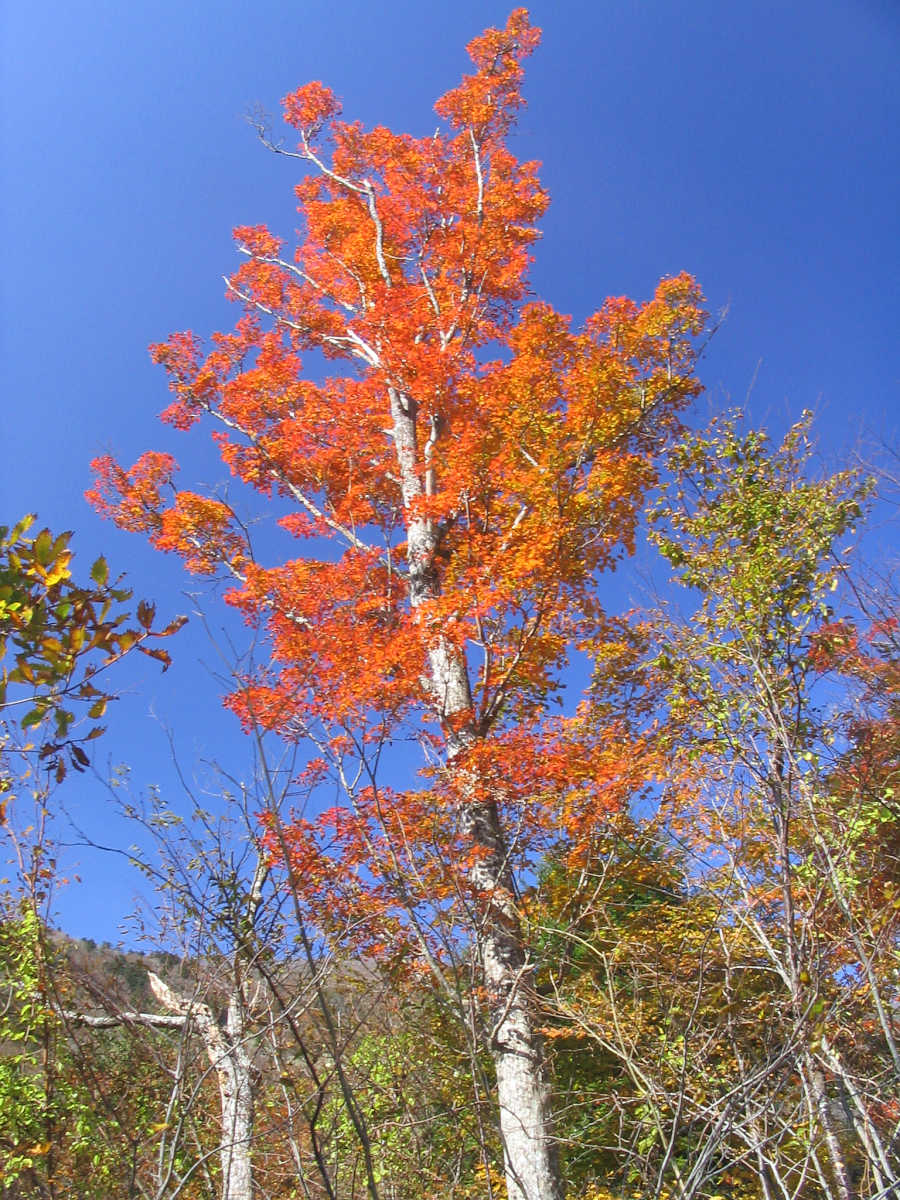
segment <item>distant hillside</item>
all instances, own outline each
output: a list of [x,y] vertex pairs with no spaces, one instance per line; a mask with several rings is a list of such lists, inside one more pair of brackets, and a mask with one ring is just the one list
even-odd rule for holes
[[[148,971],[158,975],[179,994],[189,996],[198,986],[204,1000],[213,1001],[221,993],[217,983],[223,963],[186,958],[162,951],[121,950],[107,942],[98,943],[91,938],[78,938],[54,929],[49,935],[54,952],[59,955],[63,969],[55,974],[57,978],[65,981],[66,997],[60,997],[64,1008],[91,1014],[114,1014],[126,1011],[160,1012],[160,1004],[150,989]],[[322,987],[329,1003],[336,1011],[370,1015],[381,993],[380,977],[367,962],[352,960],[329,965]],[[287,993],[308,988],[311,972],[304,961],[270,963],[269,967],[279,979],[279,987]]]
[[178,956],[162,951],[121,950],[106,942],[98,943],[92,939],[74,937],[61,931],[51,931],[50,939],[52,947],[61,958],[66,968],[63,973],[70,983],[72,994],[67,1000],[67,1005],[94,1011],[114,1012],[125,1010],[157,1011],[160,1007],[149,988],[148,971],[154,972],[175,986],[191,988],[195,976]]

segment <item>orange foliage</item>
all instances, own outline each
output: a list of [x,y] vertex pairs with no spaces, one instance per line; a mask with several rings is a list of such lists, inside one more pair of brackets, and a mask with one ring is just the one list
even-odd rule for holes
[[[550,305],[529,301],[528,267],[547,199],[533,162],[519,162],[504,143],[522,100],[522,63],[540,40],[524,9],[515,10],[504,28],[488,30],[468,46],[475,70],[435,105],[447,128],[423,139],[342,121],[338,101],[321,83],[309,83],[284,99],[285,120],[300,134],[296,154],[310,169],[296,188],[301,238],[292,252],[262,225],[234,230],[244,261],[230,279],[229,295],[245,309],[232,333],[215,336],[208,351],[189,333],[178,333],[151,351],[168,372],[175,399],[163,418],[180,429],[211,418],[222,458],[234,476],[279,501],[282,526],[306,545],[300,557],[276,566],[256,565],[227,507],[182,491],[166,502],[174,464],[164,455],[145,455],[130,472],[102,458],[92,500],[101,511],[206,573],[223,563],[239,582],[229,600],[269,636],[271,663],[228,700],[243,722],[319,740],[320,760],[335,772],[345,756],[401,734],[400,721],[425,718],[417,733],[437,763],[464,725],[468,733],[466,796],[502,806],[521,862],[559,837],[589,841],[591,824],[652,773],[645,752],[628,739],[590,740],[585,722],[550,720],[546,714],[573,645],[582,644],[600,612],[596,577],[632,548],[641,498],[654,480],[653,452],[677,427],[679,414],[697,391],[693,342],[705,323],[700,290],[687,274],[663,280],[647,304],[611,299],[578,330]],[[294,831],[299,877],[325,885],[308,860],[313,842],[346,864],[388,862],[399,846],[435,844],[423,876],[436,897],[460,888],[465,857],[453,812],[464,801],[449,772],[438,766],[424,790],[354,792],[356,817]],[[447,708],[425,663],[438,643],[462,658],[470,674],[471,709]],[[312,350],[337,366],[320,380],[304,376],[303,356]],[[398,410],[414,424],[414,438],[402,445],[395,430]],[[425,564],[410,561],[412,537],[428,547]],[[426,592],[413,596],[413,565],[428,579]],[[356,750],[333,750],[331,737],[352,736]]]

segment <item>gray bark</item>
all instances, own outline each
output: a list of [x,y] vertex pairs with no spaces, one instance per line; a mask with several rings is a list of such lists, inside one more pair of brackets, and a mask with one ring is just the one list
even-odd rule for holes
[[[808,997],[803,980],[805,963],[798,933],[798,921],[794,900],[794,870],[791,854],[792,789],[786,764],[790,757],[784,749],[776,745],[770,785],[774,803],[773,814],[777,839],[782,898],[782,916],[785,944],[784,973],[789,990],[796,1031],[804,1042],[808,1037]],[[834,1192],[840,1200],[855,1200],[855,1191],[845,1153],[832,1117],[824,1077],[807,1046],[800,1053],[798,1067],[811,1118],[821,1129],[834,1181]]]
[[801,1060],[801,1073],[810,1096],[810,1106],[817,1117],[821,1127],[833,1175],[835,1191],[840,1200],[854,1200],[856,1193],[844,1152],[831,1110],[823,1074],[808,1052],[804,1051]]

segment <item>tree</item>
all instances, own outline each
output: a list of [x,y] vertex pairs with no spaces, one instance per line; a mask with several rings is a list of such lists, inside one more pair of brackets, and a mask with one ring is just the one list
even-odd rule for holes
[[677,571],[664,608],[621,627],[618,647],[605,632],[606,656],[598,658],[589,717],[609,740],[644,746],[652,792],[635,795],[647,817],[637,823],[626,814],[592,829],[590,841],[563,841],[546,860],[527,907],[534,945],[543,939],[541,977],[560,1106],[559,1136],[570,1148],[568,1182],[602,1179],[628,1195],[782,1198],[892,1195],[897,1172],[896,977],[898,939],[897,686],[896,599],[876,599],[849,550],[866,512],[870,481],[852,470],[824,476],[814,470],[808,414],[779,444],[727,417],[677,445],[652,535]]
[[[142,801],[129,798],[126,772],[117,772],[109,784],[111,800],[158,852],[151,856],[132,846],[127,857],[155,885],[156,901],[141,920],[142,938],[168,950],[136,970],[146,993],[136,1005],[133,985],[125,1003],[110,988],[87,983],[88,1003],[62,1012],[70,1035],[77,1034],[84,1061],[95,1062],[89,1041],[101,1031],[115,1030],[144,1047],[148,1030],[169,1032],[158,1040],[163,1080],[171,1079],[170,1094],[155,1099],[151,1154],[140,1164],[139,1185],[152,1196],[214,1196],[222,1200],[247,1200],[258,1191],[277,1195],[291,1173],[303,1194],[334,1200],[345,1193],[344,1174],[368,1182],[348,1193],[378,1199],[372,1147],[356,1094],[361,1072],[347,1064],[373,1009],[381,1009],[381,987],[375,970],[366,970],[364,982],[323,945],[314,943],[295,898],[262,838],[276,828],[292,792],[294,751],[276,767],[260,737],[251,785],[215,770],[216,798],[229,802],[227,815],[216,817],[204,808],[203,795],[178,772],[192,811],[184,818],[166,804],[155,788]],[[354,1162],[357,1152],[366,1165],[357,1172]]]
[[[0,1037],[6,1047],[0,1072],[0,1138],[4,1160],[0,1183],[14,1189],[24,1182],[37,1195],[61,1195],[79,1171],[92,1176],[83,1194],[106,1194],[114,1171],[112,1156],[90,1150],[95,1125],[90,1094],[76,1073],[55,998],[65,990],[66,979],[47,933],[47,908],[56,878],[55,856],[50,834],[49,796],[71,767],[81,772],[90,764],[85,746],[103,734],[102,718],[113,698],[105,672],[135,649],[169,666],[169,653],[156,643],[182,627],[183,617],[155,630],[155,606],[143,600],[131,612],[131,591],[112,578],[103,556],[92,563],[88,580],[78,581],[72,569],[71,532],[30,531],[37,518],[29,514],[12,527],[0,526],[0,826],[10,839],[17,875],[18,895],[3,896],[0,914],[0,985],[3,991]],[[13,809],[24,800],[33,808],[29,820]]]
[[22,1177],[28,1178],[37,1172],[40,1162],[52,1148],[46,1136],[51,1120],[50,1090],[45,1073],[34,1067],[30,1044],[45,1039],[48,1032],[48,1014],[39,991],[40,957],[36,916],[27,910],[22,916],[4,912],[0,930],[0,983],[4,999],[0,1032],[4,1045],[4,1053],[0,1063],[0,1145],[2,1149],[3,1165],[0,1171],[0,1186],[5,1190]]
[[[224,1200],[250,1200],[254,1187],[253,1159],[257,1137],[258,1095],[267,1037],[277,1039],[286,1014],[275,1014],[270,990],[293,964],[284,953],[285,891],[272,891],[270,859],[252,833],[246,793],[236,805],[239,816],[215,821],[189,794],[194,808],[187,821],[165,806],[154,791],[146,804],[136,804],[120,795],[124,780],[120,774],[112,782],[113,799],[133,824],[148,834],[159,853],[159,861],[131,850],[132,862],[155,884],[157,893],[152,919],[164,944],[177,947],[185,968],[178,979],[166,978],[156,962],[145,973],[151,999],[162,1012],[123,1007],[106,989],[92,987],[92,1003],[61,1013],[71,1030],[122,1030],[132,1037],[148,1029],[177,1030],[178,1039],[165,1056],[172,1091],[158,1106],[153,1130],[154,1162],[143,1167],[141,1185],[154,1196],[212,1194]],[[288,1009],[287,1020],[297,1023],[306,1004],[301,993]]]
[[[668,681],[674,778],[688,781],[687,802],[675,800],[677,831],[696,856],[695,878],[720,905],[730,1005],[743,980],[764,972],[770,984],[759,993],[769,1022],[766,1055],[749,1056],[735,1090],[753,1123],[761,1184],[767,1196],[817,1186],[824,1196],[850,1200],[860,1183],[883,1195],[898,1172],[888,1097],[900,1082],[891,999],[898,931],[893,889],[897,870],[895,618],[866,634],[849,612],[835,613],[833,594],[847,581],[849,539],[862,519],[871,482],[850,470],[819,478],[812,475],[808,413],[774,449],[765,436],[726,419],[677,448],[672,460],[676,482],[657,512],[656,541],[698,603],[689,623],[670,620],[661,628],[657,671]],[[858,1030],[868,1032],[864,1053]]]
[[[470,994],[484,997],[484,1041],[493,1058],[509,1200],[550,1200],[559,1194],[542,1046],[535,1024],[532,957],[521,933],[518,876],[571,813],[605,805],[610,751],[583,739],[581,722],[551,716],[562,670],[601,609],[599,577],[632,547],[641,498],[654,479],[653,452],[677,427],[678,414],[696,393],[693,340],[703,327],[700,291],[686,274],[663,280],[647,304],[612,298],[578,331],[548,304],[529,300],[528,265],[546,200],[534,163],[519,163],[507,145],[521,100],[522,63],[539,38],[521,8],[468,45],[475,70],[435,105],[446,128],[425,139],[341,121],[339,101],[319,82],[288,95],[284,117],[300,135],[296,151],[266,142],[308,171],[296,188],[302,240],[292,253],[262,225],[236,229],[245,262],[231,278],[228,293],[245,308],[232,333],[215,335],[208,354],[191,333],[176,334],[152,351],[169,373],[175,400],[163,418],[181,430],[210,417],[222,457],[233,475],[272,498],[279,526],[305,544],[301,556],[264,567],[226,503],[174,488],[174,459],[150,452],[128,471],[109,458],[97,459],[96,507],[204,575],[222,571],[236,581],[228,601],[269,635],[270,661],[227,701],[243,720],[316,745],[309,779],[337,778],[347,802],[323,824],[297,826],[290,852],[305,863],[310,892],[349,872],[374,918],[396,911],[392,937],[406,933],[438,970],[440,947],[427,947],[414,915],[451,906],[482,972]],[[411,735],[426,751],[426,776],[418,788],[391,788],[385,749]],[[303,375],[302,354],[318,355],[340,370],[318,382]]]
[[[60,1007],[72,998],[73,980],[63,948],[28,901],[3,896],[0,909],[0,1120],[0,1196],[12,1200],[23,1196],[49,1198],[77,1195],[93,1200],[121,1194],[136,1195],[126,1182],[136,1147],[147,1134],[147,1126],[127,1119],[135,1116],[128,1093],[139,1085],[147,1101],[158,1076],[147,1078],[144,1056],[135,1054],[132,1043],[127,1065],[116,1073],[108,1045],[87,1064],[71,1036]],[[97,1076],[102,1077],[108,1103],[98,1103]],[[116,1105],[110,1105],[109,1096],[116,1096]]]

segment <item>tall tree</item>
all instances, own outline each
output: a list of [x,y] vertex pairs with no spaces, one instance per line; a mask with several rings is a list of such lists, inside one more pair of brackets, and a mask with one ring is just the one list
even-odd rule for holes
[[[687,275],[664,280],[646,305],[611,299],[578,331],[548,304],[529,300],[528,265],[546,200],[533,162],[518,162],[507,145],[521,99],[522,65],[540,36],[522,8],[468,45],[475,70],[435,105],[445,127],[426,139],[342,121],[336,96],[317,82],[287,96],[284,117],[300,136],[296,151],[266,142],[307,169],[296,190],[302,232],[293,252],[261,225],[235,230],[245,260],[228,285],[245,312],[231,333],[216,335],[208,353],[191,333],[177,333],[153,352],[170,374],[175,400],[163,418],[180,429],[210,417],[222,458],[234,476],[269,496],[281,527],[305,544],[301,556],[264,567],[226,503],[174,488],[174,459],[152,452],[127,471],[107,457],[97,461],[96,507],[203,574],[223,569],[237,581],[228,601],[268,633],[272,658],[228,702],[243,719],[320,746],[310,778],[331,774],[343,785],[349,805],[324,827],[298,826],[293,852],[310,858],[304,877],[323,885],[344,867],[383,911],[400,902],[396,937],[414,913],[452,903],[477,955],[487,1016],[484,1037],[493,1058],[509,1200],[555,1200],[559,1192],[542,1044],[535,1026],[532,958],[522,936],[516,877],[552,826],[576,812],[603,810],[610,749],[581,739],[580,726],[548,715],[569,655],[601,608],[598,577],[630,549],[642,496],[653,479],[652,452],[676,426],[678,413],[697,391],[692,342],[704,324],[699,290]],[[426,751],[424,784],[404,791],[385,786],[382,750],[413,729]],[[316,353],[339,370],[320,381],[304,376],[302,354]],[[343,850],[343,862],[321,860],[326,837]],[[438,846],[426,867],[415,857],[425,843]]]
[[[771,1012],[765,1089],[759,1071],[765,1055],[749,1055],[741,1085],[734,1093],[753,1115],[761,1183],[767,1195],[803,1184],[838,1200],[853,1200],[859,1182],[882,1195],[898,1169],[884,1117],[887,1093],[896,1090],[898,1060],[888,981],[896,963],[897,915],[892,893],[896,874],[896,649],[891,618],[866,638],[851,615],[834,611],[847,580],[850,539],[863,515],[871,483],[850,470],[819,478],[812,472],[808,413],[777,446],[726,419],[679,447],[671,460],[677,481],[657,510],[656,540],[697,602],[689,623],[669,622],[662,630],[657,669],[668,682],[677,775],[692,784],[677,816],[684,844],[696,847],[696,882],[717,898],[725,925],[719,941],[728,954],[730,996],[762,970],[770,982],[761,994]],[[774,1081],[784,1090],[777,1100],[770,1089]],[[861,1054],[861,1030],[870,1034]]]

